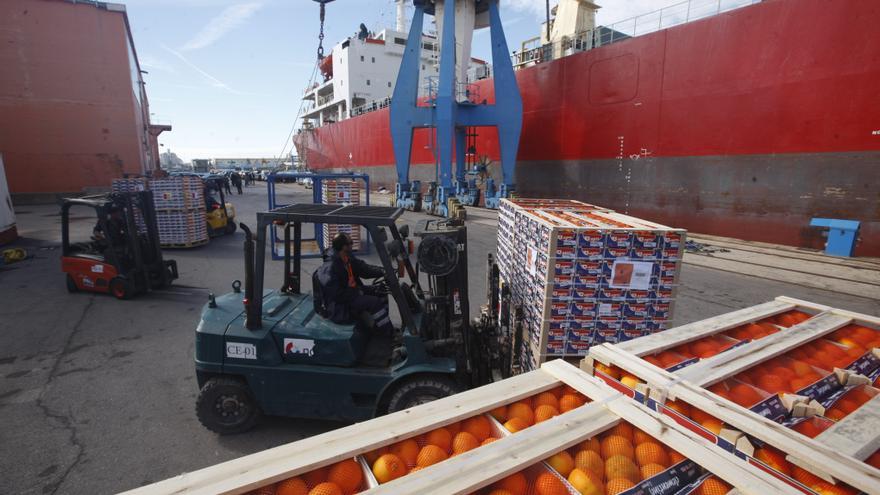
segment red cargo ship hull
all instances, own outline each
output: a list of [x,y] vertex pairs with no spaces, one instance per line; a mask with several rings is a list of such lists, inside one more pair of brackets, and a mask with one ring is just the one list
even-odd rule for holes
[[[880,3],[873,0],[769,0],[757,5],[598,48],[516,72],[524,103],[524,122],[516,168],[516,190],[522,196],[574,198],[697,232],[799,246],[822,247],[821,233],[808,226],[811,216],[861,220],[861,242],[855,254],[880,257],[880,40],[875,31],[880,22]],[[396,180],[387,108],[298,134],[294,142],[311,169],[358,170],[370,173],[374,183],[393,186]],[[412,178],[432,180],[434,169],[427,131],[420,132],[414,142]],[[481,129],[476,150],[498,161],[498,148],[494,129]],[[491,80],[480,81],[482,96],[492,99]]]

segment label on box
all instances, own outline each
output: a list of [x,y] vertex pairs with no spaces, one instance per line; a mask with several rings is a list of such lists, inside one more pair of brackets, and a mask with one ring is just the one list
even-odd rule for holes
[[797,395],[805,396],[814,399],[821,400],[835,391],[841,386],[836,375],[833,373],[800,390],[796,391]]
[[570,308],[570,304],[567,302],[552,302],[550,305],[550,314],[552,317],[567,316],[571,313]]
[[575,329],[574,328],[569,330],[567,334],[567,338],[568,342],[574,342],[590,344],[592,343],[594,330],[592,329],[579,328]]
[[633,330],[621,329],[619,332],[619,341],[623,342],[641,337],[650,334],[645,330]]
[[597,294],[597,287],[592,287],[580,285],[575,285],[571,292],[572,294],[572,298],[576,300],[586,300],[595,299]]
[[612,315],[616,316],[619,315],[622,309],[623,303],[619,302],[603,302],[598,304],[597,312],[599,316],[606,315]]
[[617,248],[627,248],[631,246],[631,235],[629,231],[612,231],[607,233],[605,239],[606,247]]
[[782,403],[778,394],[774,394],[748,409],[764,417],[777,422],[788,414],[788,412]]
[[568,275],[558,275],[554,277],[553,282],[553,286],[556,288],[569,288],[574,285],[574,275],[566,274]]
[[610,281],[610,286],[614,288],[633,289],[637,289],[646,290],[650,288],[651,276],[653,269],[653,264],[649,262],[641,262],[626,260],[615,260],[612,266],[612,277]]
[[591,346],[591,342],[580,342],[566,341],[566,354],[571,354],[580,356],[584,356],[588,353]]
[[680,494],[681,490],[693,484],[697,484],[697,480],[701,477],[702,471],[693,461],[687,459],[664,471],[637,484],[633,487],[619,493],[619,495],[665,495]]
[[625,299],[632,302],[647,302],[654,297],[652,291],[647,290],[635,289],[631,289],[626,292]]
[[529,272],[532,276],[536,275],[537,271],[537,251],[531,246],[527,246],[526,253],[526,266]]
[[669,318],[671,310],[671,303],[659,301],[656,301],[650,304],[650,315],[655,318]]
[[634,259],[645,260],[655,260],[661,257],[662,253],[658,249],[652,248],[638,248],[634,247],[629,251],[629,256]]
[[554,275],[570,275],[574,274],[575,270],[575,262],[572,260],[554,260],[553,264],[554,270]]
[[605,259],[628,258],[630,250],[628,247],[605,247],[604,254]]
[[604,261],[598,260],[578,260],[576,263],[576,275],[590,275],[597,276],[603,274],[603,269]]
[[578,244],[578,235],[577,231],[570,229],[561,229],[557,231],[557,247],[561,246],[572,247],[576,247]]
[[876,369],[880,368],[880,359],[869,350],[865,355],[857,359],[847,367],[847,369],[866,376]]
[[604,244],[604,234],[599,231],[593,230],[587,230],[579,233],[579,246],[586,247],[594,247],[601,248]]
[[548,342],[564,342],[567,333],[565,329],[555,329],[550,328],[547,331]]
[[563,354],[565,350],[565,342],[548,342],[546,346],[546,353],[556,355]]
[[578,258],[585,259],[603,259],[604,255],[605,255],[603,247],[599,246],[579,246],[578,251]]
[[597,312],[597,303],[590,301],[572,301],[571,306],[571,313],[576,316],[595,316]]
[[628,302],[623,305],[623,315],[626,317],[648,317],[651,311],[651,306],[647,303],[636,303]]
[[623,301],[626,291],[623,289],[617,288],[613,288],[601,287],[598,292],[598,296],[600,299],[615,300]]
[[555,300],[567,300],[572,298],[572,292],[571,288],[553,288],[551,291],[550,297]]
[[573,259],[577,256],[578,252],[578,248],[571,246],[557,246],[555,252],[555,256],[559,258],[564,258]]
[[643,248],[651,248],[653,249],[660,248],[662,243],[662,236],[655,232],[637,232],[632,233],[632,243],[634,247]]

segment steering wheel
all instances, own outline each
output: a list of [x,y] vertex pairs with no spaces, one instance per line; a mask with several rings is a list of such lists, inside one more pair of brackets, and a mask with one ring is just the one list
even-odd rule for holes
[[369,286],[369,291],[374,294],[379,295],[385,295],[390,294],[390,289],[388,286],[387,282],[384,277],[380,277],[374,278],[371,282]]

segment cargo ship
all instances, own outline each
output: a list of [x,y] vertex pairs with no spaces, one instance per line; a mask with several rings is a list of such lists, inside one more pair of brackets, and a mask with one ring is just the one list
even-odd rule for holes
[[[857,220],[862,223],[856,255],[880,257],[880,97],[876,91],[880,75],[880,4],[874,0],[772,0],[740,2],[724,12],[724,2],[693,0],[610,26],[589,26],[590,16],[577,15],[573,33],[554,40],[555,27],[514,54],[517,80],[524,104],[524,120],[516,168],[516,193],[520,196],[577,199],[700,233],[821,249],[824,232],[808,226],[813,216]],[[386,99],[338,110],[336,119],[322,119],[319,104],[293,139],[299,155],[311,170],[366,172],[374,183],[393,188],[396,178]],[[435,160],[428,131],[417,131],[413,148],[411,178],[433,181]],[[498,147],[494,129],[478,129],[473,152],[498,163]],[[492,103],[491,68],[479,66],[472,83]],[[593,12],[598,6],[582,0],[569,0]],[[562,3],[551,24],[562,24]],[[395,40],[362,40],[379,47]]]

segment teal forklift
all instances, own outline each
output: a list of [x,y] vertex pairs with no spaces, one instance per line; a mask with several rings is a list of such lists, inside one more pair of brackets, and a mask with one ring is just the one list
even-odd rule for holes
[[[256,232],[241,224],[244,234],[245,282],[233,281],[232,292],[217,297],[210,295],[196,330],[195,369],[200,390],[196,406],[198,419],[206,428],[220,434],[241,433],[253,427],[263,415],[324,419],[354,422],[401,410],[511,375],[511,331],[507,320],[500,326],[496,304],[488,304],[479,320],[469,321],[466,226],[454,220],[427,220],[414,235],[419,241],[415,266],[410,259],[414,245],[407,225],[398,229],[397,222],[404,210],[392,207],[296,204],[257,214]],[[343,325],[322,317],[312,293],[321,290],[314,273],[311,277],[313,292],[301,291],[302,224],[358,224],[371,235],[385,275],[373,280],[369,291],[389,296],[401,320],[399,333],[389,336],[373,332],[373,322],[363,314]],[[266,289],[265,262],[269,227],[283,229],[283,272],[279,289]],[[497,273],[490,257],[490,301],[498,301]],[[419,283],[421,273],[427,275],[427,289]]]

